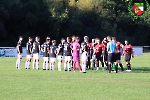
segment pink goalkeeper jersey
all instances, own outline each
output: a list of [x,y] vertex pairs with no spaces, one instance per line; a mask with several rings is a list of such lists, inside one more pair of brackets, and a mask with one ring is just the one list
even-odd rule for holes
[[79,43],[75,41],[71,46],[70,46],[73,51],[73,60],[75,61],[79,61],[79,56],[80,44]]

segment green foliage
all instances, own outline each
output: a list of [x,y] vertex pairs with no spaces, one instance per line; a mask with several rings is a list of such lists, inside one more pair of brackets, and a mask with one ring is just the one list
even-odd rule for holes
[[[119,41],[123,41],[125,39],[129,39],[130,43],[134,45],[150,45],[150,39],[149,41],[150,35],[149,36],[150,28],[150,10],[148,13],[143,19],[135,19],[130,15],[127,7],[128,3],[126,0],[78,0],[78,2],[75,0],[0,0],[0,38],[2,41],[7,40],[0,43],[1,46],[15,46],[19,35],[23,35],[26,42],[28,38],[26,37],[31,36],[35,37],[37,35],[41,36],[41,42],[45,42],[45,37],[48,36],[59,41],[61,37],[71,36],[73,35],[77,35],[81,37],[87,34],[91,38],[99,37],[101,39],[107,36],[107,35],[116,36]],[[11,44],[8,40],[12,40]]]

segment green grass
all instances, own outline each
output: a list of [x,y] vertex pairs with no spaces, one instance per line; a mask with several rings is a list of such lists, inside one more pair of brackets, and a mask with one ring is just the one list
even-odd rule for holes
[[[122,74],[120,73],[117,74],[115,73],[108,74],[108,72],[99,70],[100,71],[95,71],[87,70],[86,74],[81,73],[78,71],[74,73],[73,71],[71,72],[58,72],[55,68],[55,71],[31,70],[33,69],[27,70],[25,70],[24,67],[25,62],[25,58],[24,57],[21,65],[21,69],[17,70],[15,67],[15,64],[16,58],[0,58],[1,63],[0,66],[0,89],[1,91],[0,96],[0,100],[149,100],[150,98],[150,53],[147,53],[142,56],[137,56],[131,60],[132,68],[132,72],[126,72]],[[43,59],[41,58],[40,66],[42,69],[42,63]],[[124,65],[125,67],[125,62],[123,61],[122,61]]]

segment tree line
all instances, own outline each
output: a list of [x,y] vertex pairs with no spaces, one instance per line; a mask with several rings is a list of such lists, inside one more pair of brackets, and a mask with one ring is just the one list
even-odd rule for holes
[[[64,38],[68,36],[76,35],[81,37],[85,35],[89,36],[91,40],[91,38],[99,37],[101,39],[109,35],[111,36],[115,36],[118,40],[122,42],[127,38],[132,45],[150,45],[150,12],[141,19],[135,19],[130,15],[127,7],[128,3],[128,0],[0,0],[0,37],[1,43],[0,41],[0,46],[15,46],[18,39],[20,35],[24,37],[24,41],[28,41],[28,37],[31,36],[35,37],[37,35],[41,37],[41,42],[44,42],[46,36],[50,36],[52,39],[56,39],[59,43],[61,38]],[[25,42],[24,45],[25,47]]]

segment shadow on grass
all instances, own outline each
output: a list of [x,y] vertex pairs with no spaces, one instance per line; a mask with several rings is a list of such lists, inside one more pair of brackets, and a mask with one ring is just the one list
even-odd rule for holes
[[144,67],[140,68],[133,68],[132,72],[135,73],[150,73],[150,66],[149,68],[147,67]]

